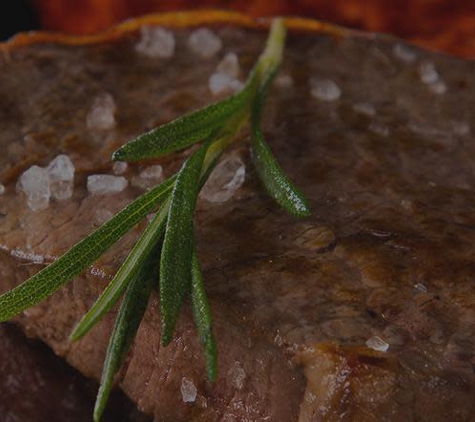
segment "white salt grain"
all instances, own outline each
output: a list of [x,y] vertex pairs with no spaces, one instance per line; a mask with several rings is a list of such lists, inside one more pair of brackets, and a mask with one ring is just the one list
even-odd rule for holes
[[174,55],[175,47],[175,39],[172,32],[161,27],[145,26],[140,29],[140,41],[135,46],[135,50],[141,54],[151,58],[170,58]]
[[24,172],[20,177],[17,185],[17,189],[25,194],[27,198],[27,205],[31,210],[37,212],[46,209],[48,206],[51,195],[50,189],[49,176],[47,170],[44,168],[34,165]]
[[200,195],[201,197],[210,202],[221,203],[229,200],[245,181],[245,165],[239,156],[235,155],[231,155],[222,160],[215,168],[203,188]]
[[52,197],[58,200],[64,200],[70,198],[73,193],[75,168],[69,157],[67,155],[61,154],[51,161],[46,169],[48,173],[51,193]]
[[221,39],[217,36],[210,30],[206,28],[200,28],[193,31],[190,35],[188,39],[188,45],[191,50],[196,54],[204,58],[210,58],[217,54],[222,47],[222,43]]
[[280,74],[275,78],[275,82],[274,82],[277,87],[284,88],[290,88],[294,86],[294,80],[291,75],[287,74]]
[[102,93],[95,98],[86,118],[87,127],[92,130],[108,130],[114,128],[116,123],[115,118],[116,107],[114,99],[111,94],[107,93]]
[[311,94],[313,97],[323,101],[334,101],[338,100],[341,96],[341,90],[337,84],[333,81],[329,79],[317,79],[313,78],[310,82],[311,88]]
[[236,361],[234,363],[228,371],[227,373],[228,377],[231,381],[232,385],[237,389],[240,390],[242,389],[244,385],[244,381],[246,377],[246,374],[240,362]]
[[422,293],[427,293],[427,287],[422,283],[416,283],[414,286],[414,288],[417,292]]
[[233,79],[229,85],[231,91],[235,93],[236,93],[242,90],[244,86],[244,83],[236,79]]
[[358,113],[361,114],[365,115],[369,117],[375,116],[376,112],[375,108],[372,104],[368,103],[357,103],[352,106],[353,110]]
[[208,85],[210,90],[213,95],[216,95],[227,92],[231,90],[231,85],[233,78],[228,75],[224,73],[215,73],[210,76]]
[[132,181],[132,185],[138,187],[145,189],[148,189],[154,186],[158,183],[163,180],[163,169],[161,165],[152,165],[141,171],[138,177],[133,177]]
[[74,181],[56,181],[50,183],[50,188],[52,198],[62,201],[71,198],[73,194],[74,185]]
[[471,129],[469,124],[467,122],[455,121],[452,124],[454,133],[458,135],[465,135],[469,134]]
[[431,62],[424,62],[420,64],[419,69],[419,74],[421,81],[425,84],[432,84],[436,82],[438,80],[439,76],[437,71],[435,68],[434,64]]
[[100,195],[117,193],[123,191],[127,187],[128,183],[127,179],[121,176],[98,174],[100,175],[94,175],[88,176],[87,181],[87,189],[91,194]]
[[374,122],[368,126],[368,128],[369,130],[374,133],[381,136],[386,137],[389,135],[389,129],[387,126]]
[[0,183],[0,195],[3,195],[5,192],[5,187],[4,185]]
[[235,53],[227,53],[218,65],[217,70],[218,73],[223,73],[228,75],[232,78],[237,78],[240,73],[240,69],[238,57]]
[[237,78],[240,74],[240,70],[238,58],[235,53],[228,53],[221,61],[218,65],[215,73],[210,76],[208,84],[210,90],[213,95],[217,95],[225,93],[236,93],[242,89],[243,85]]
[[438,80],[437,81],[433,83],[428,85],[429,90],[436,94],[441,95],[446,93],[447,89],[447,86],[444,81]]
[[389,344],[386,342],[381,338],[377,336],[374,336],[367,340],[366,343],[367,347],[368,347],[374,350],[382,352],[386,352],[389,348]]
[[152,165],[140,172],[140,177],[143,179],[151,180],[155,181],[159,181],[162,179],[163,175],[163,169],[161,165]]
[[393,48],[393,56],[400,60],[407,63],[411,63],[415,61],[417,59],[417,55],[415,51],[410,47],[406,45],[400,44],[396,44]]
[[115,175],[119,175],[123,174],[127,171],[128,167],[128,164],[125,162],[118,161],[113,164],[112,170]]
[[193,382],[185,377],[183,377],[182,380],[180,388],[182,396],[183,402],[188,403],[192,403],[196,401],[197,394],[197,390]]
[[48,174],[51,180],[70,181],[74,179],[75,168],[72,162],[68,156],[64,154],[61,154],[54,158],[47,167]]

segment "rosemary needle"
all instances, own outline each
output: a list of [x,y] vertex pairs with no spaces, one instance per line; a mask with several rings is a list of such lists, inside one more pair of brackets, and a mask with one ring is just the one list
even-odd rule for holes
[[193,215],[199,189],[200,179],[204,158],[211,142],[207,141],[187,160],[178,174],[171,197],[170,209],[162,249],[160,263],[160,299],[162,344],[166,345],[171,341],[177,317],[184,298],[190,288],[191,278],[191,266],[193,246]]
[[186,148],[197,142],[207,138],[220,127],[238,111],[248,104],[251,93],[251,89],[247,88],[238,93],[221,101],[212,104],[183,117],[179,118],[152,130],[130,141],[113,153],[112,159],[116,161],[136,161],[151,158],[155,158]]
[[269,73],[258,92],[253,105],[252,114],[252,144],[252,157],[254,165],[259,176],[266,188],[270,196],[283,208],[288,212],[298,217],[306,217],[311,214],[310,207],[305,197],[289,180],[279,165],[272,153],[270,148],[265,141],[261,126],[261,121],[262,111],[269,86],[278,70],[278,64],[276,64]]
[[140,271],[132,277],[118,312],[107,350],[103,368],[99,391],[96,400],[94,411],[94,422],[99,421],[105,408],[111,389],[114,377],[120,368],[132,343],[146,309],[147,304],[150,296],[157,271],[153,271],[156,266],[152,263],[155,250],[150,253]]

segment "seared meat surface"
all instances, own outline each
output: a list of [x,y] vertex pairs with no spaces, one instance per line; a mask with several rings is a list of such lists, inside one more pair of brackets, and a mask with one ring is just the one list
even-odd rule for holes
[[[213,312],[219,352],[219,377],[215,384],[208,383],[198,341],[188,305],[179,321],[175,340],[166,348],[161,347],[157,298],[154,294],[130,355],[118,378],[118,385],[143,411],[155,415],[156,420],[389,421],[467,421],[475,419],[474,363],[475,351],[475,199],[474,144],[475,63],[401,45],[397,40],[343,33],[339,37],[319,32],[290,30],[282,73],[293,78],[272,88],[265,114],[265,135],[284,169],[311,200],[313,217],[295,222],[270,200],[251,169],[246,133],[233,151],[246,163],[246,181],[229,200],[219,204],[200,199],[197,214],[197,234],[207,290]],[[96,227],[104,211],[115,212],[142,192],[134,183],[118,194],[91,196],[85,188],[88,174],[113,173],[109,153],[135,135],[214,100],[207,83],[225,52],[236,52],[245,75],[263,47],[266,31],[229,24],[210,25],[222,41],[223,49],[207,60],[190,52],[187,41],[191,29],[173,29],[176,53],[170,58],[149,57],[137,51],[138,31],[127,32],[116,38],[82,46],[48,42],[5,48],[1,57],[0,112],[1,181],[7,190],[0,198],[0,286],[5,291],[39,270],[43,258],[47,263]],[[114,317],[113,312],[77,345],[67,341],[70,331],[120,265],[140,231],[136,229],[91,268],[45,302],[16,319],[28,333],[39,337],[88,377],[98,378]],[[33,213],[15,187],[18,176],[32,164],[45,165],[61,152],[70,156],[76,168],[74,197],[64,202],[53,200],[46,210]],[[86,126],[87,115],[95,98],[107,91],[116,101],[115,127],[99,130]],[[179,167],[187,153],[157,161],[169,176]],[[183,402],[183,379],[194,384],[198,393],[194,402]],[[146,165],[130,165],[124,176],[131,182]]]

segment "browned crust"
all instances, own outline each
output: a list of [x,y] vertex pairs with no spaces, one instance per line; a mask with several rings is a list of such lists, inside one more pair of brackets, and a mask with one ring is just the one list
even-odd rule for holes
[[[256,19],[241,13],[211,9],[206,10],[166,13],[148,15],[126,21],[102,33],[91,35],[72,35],[60,33],[37,31],[20,33],[5,42],[0,43],[0,51],[7,52],[17,47],[42,43],[56,43],[66,45],[84,45],[93,44],[115,40],[127,34],[135,31],[143,25],[161,25],[176,28],[180,28],[216,24],[232,24],[247,28],[260,29],[267,29],[272,18],[262,18]],[[285,25],[291,30],[323,33],[338,37],[345,36],[359,32],[315,20],[296,17],[284,17]]]

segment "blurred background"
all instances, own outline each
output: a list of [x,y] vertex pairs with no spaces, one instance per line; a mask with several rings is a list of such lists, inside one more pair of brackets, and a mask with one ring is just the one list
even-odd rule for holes
[[475,2],[471,0],[282,0],[2,0],[0,18],[0,38],[5,39],[17,32],[32,29],[42,29],[77,34],[88,34],[102,31],[118,22],[143,14],[167,11],[207,8],[215,8],[239,11],[253,16],[294,15],[318,19],[357,29],[390,33],[426,47],[443,51],[463,57],[475,57]]

